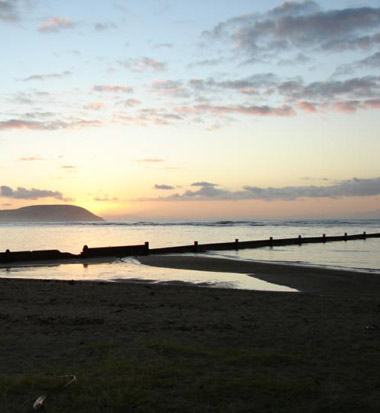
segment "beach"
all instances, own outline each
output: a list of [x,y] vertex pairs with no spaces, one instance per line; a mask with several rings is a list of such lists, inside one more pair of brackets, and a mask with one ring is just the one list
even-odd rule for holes
[[[2,412],[29,411],[35,399],[57,385],[58,376],[75,374],[78,381],[63,391],[51,394],[46,401],[46,412],[126,412],[130,411],[157,412],[222,412],[272,411],[287,412],[322,411],[335,412],[380,411],[379,353],[380,337],[380,305],[376,275],[304,268],[291,269],[270,264],[241,262],[206,258],[157,256],[142,258],[145,264],[228,271],[243,271],[268,280],[292,284],[300,290],[314,290],[320,293],[282,293],[196,287],[192,286],[103,282],[49,281],[0,279],[0,403]],[[299,281],[302,276],[308,280],[310,287]],[[337,289],[345,285],[343,293]]]
[[336,269],[311,266],[291,265],[283,263],[274,263],[236,260],[197,255],[156,255],[147,256],[139,257],[139,260],[142,264],[160,267],[206,271],[237,273],[243,273],[270,283],[286,286],[302,292],[330,295],[366,295],[379,296],[380,290],[380,275],[368,272],[351,271],[344,269]]

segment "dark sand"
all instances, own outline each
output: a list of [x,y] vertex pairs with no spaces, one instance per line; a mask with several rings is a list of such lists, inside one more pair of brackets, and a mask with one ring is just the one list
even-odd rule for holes
[[[140,259],[144,264],[186,268],[248,273],[262,279],[306,291],[315,291],[320,294],[259,292],[179,286],[0,279],[0,412],[22,412],[40,393],[17,389],[10,392],[4,390],[6,380],[38,374],[78,374],[78,384],[67,389],[60,399],[62,404],[56,411],[64,411],[69,396],[81,392],[88,395],[93,385],[91,380],[99,380],[103,373],[89,374],[108,357],[134,365],[134,370],[144,369],[144,393],[150,407],[144,404],[119,410],[108,406],[105,394],[93,394],[87,403],[89,409],[70,407],[70,411],[97,411],[93,406],[102,398],[102,411],[192,411],[321,412],[380,412],[380,282],[378,276],[339,271],[299,268],[207,258],[154,256]],[[158,364],[168,369],[156,379],[157,371],[148,366]],[[119,374],[131,374],[113,370],[106,382],[111,382]],[[55,406],[53,396],[47,407]],[[172,384],[164,385],[165,380],[172,380]]]
[[293,288],[299,291],[313,293],[328,295],[366,295],[379,296],[380,292],[380,275],[366,272],[360,272],[314,267],[309,267],[272,263],[267,263],[248,261],[231,260],[227,259],[200,256],[172,255],[153,255],[149,256],[139,257],[139,261],[146,265],[171,268],[184,269],[237,273],[243,273],[268,282]]

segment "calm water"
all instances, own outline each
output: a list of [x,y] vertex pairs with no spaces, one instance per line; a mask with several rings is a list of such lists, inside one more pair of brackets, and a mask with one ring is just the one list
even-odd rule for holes
[[[224,221],[199,223],[195,222],[179,223],[93,223],[25,224],[0,225],[0,252],[9,249],[13,251],[47,249],[58,249],[63,252],[79,253],[85,244],[92,247],[141,244],[148,240],[152,248],[157,247],[192,244],[196,239],[199,243],[220,242],[231,242],[237,238],[242,241],[259,239],[295,237],[299,235],[307,236],[355,234],[364,232],[371,233],[380,232],[380,220],[325,220],[305,221],[244,221],[238,222]],[[174,270],[155,269],[141,265],[131,259],[120,262],[92,265],[84,267],[79,264],[8,270],[0,270],[0,277],[8,276],[40,278],[52,278],[124,280],[134,281],[138,279],[147,281],[170,282],[176,281],[239,288],[268,289],[268,285],[259,288],[241,275],[223,275],[216,273],[190,272]],[[267,248],[248,250],[215,252],[214,255],[227,256],[238,259],[286,262],[290,263],[344,268],[369,271],[380,273],[380,238],[354,241]]]

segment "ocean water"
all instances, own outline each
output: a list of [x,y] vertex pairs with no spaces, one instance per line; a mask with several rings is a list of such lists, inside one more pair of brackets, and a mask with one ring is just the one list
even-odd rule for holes
[[[142,244],[148,240],[150,248],[193,244],[194,240],[200,243],[231,242],[237,238],[241,241],[275,238],[288,238],[300,236],[342,235],[346,232],[351,234],[380,232],[380,220],[320,220],[276,221],[261,221],[176,222],[168,223],[142,222],[131,223],[119,222],[86,223],[0,224],[0,252],[9,249],[13,251],[48,249],[58,249],[62,252],[80,253],[84,245],[95,247]],[[68,264],[51,267],[29,267],[14,269],[0,269],[0,277],[60,278],[117,281],[122,280],[152,282],[189,282],[195,284],[234,288],[271,289],[268,285],[259,287],[251,283],[252,278],[244,279],[245,275],[190,272],[176,270],[156,269],[139,264],[134,260],[127,259],[115,262],[88,265]],[[233,251],[216,251],[209,254],[237,259],[282,262],[298,265],[322,266],[380,273],[380,238],[354,241],[290,246]]]

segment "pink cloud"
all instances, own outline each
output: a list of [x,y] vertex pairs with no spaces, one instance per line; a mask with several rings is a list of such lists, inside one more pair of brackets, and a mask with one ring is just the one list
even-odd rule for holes
[[369,99],[371,100],[366,100],[363,104],[365,108],[375,109],[380,108],[380,99]]
[[120,62],[121,65],[127,69],[134,72],[151,71],[156,72],[165,70],[166,66],[165,63],[159,61],[148,57],[144,57],[140,59],[130,59],[123,61]]
[[93,90],[99,92],[118,92],[129,93],[133,92],[133,88],[129,86],[108,85],[98,85],[93,87]]
[[40,23],[38,31],[45,33],[51,32],[55,32],[59,31],[63,29],[73,28],[74,24],[71,19],[67,18],[62,18],[55,16],[54,16],[49,19]]
[[11,119],[4,121],[0,121],[0,130],[48,130],[71,129],[83,128],[88,127],[101,126],[102,124],[100,121],[94,120],[76,119],[72,118],[69,122],[56,120],[56,121],[43,122],[41,121],[28,121],[17,119]]
[[94,103],[90,103],[86,105],[84,105],[84,107],[85,109],[98,110],[104,107],[104,104],[101,102],[92,102]]
[[200,114],[208,112],[218,115],[226,115],[235,113],[253,116],[295,116],[296,113],[292,107],[287,105],[284,105],[280,107],[260,106],[225,106],[203,105],[199,105],[192,108],[180,107],[182,108],[176,108],[176,111],[182,114]]
[[138,105],[142,103],[140,100],[136,99],[127,99],[124,103],[126,107],[132,107]]
[[317,105],[313,103],[304,101],[300,101],[302,102],[298,102],[297,106],[301,109],[307,112],[312,113],[316,113],[317,111]]

